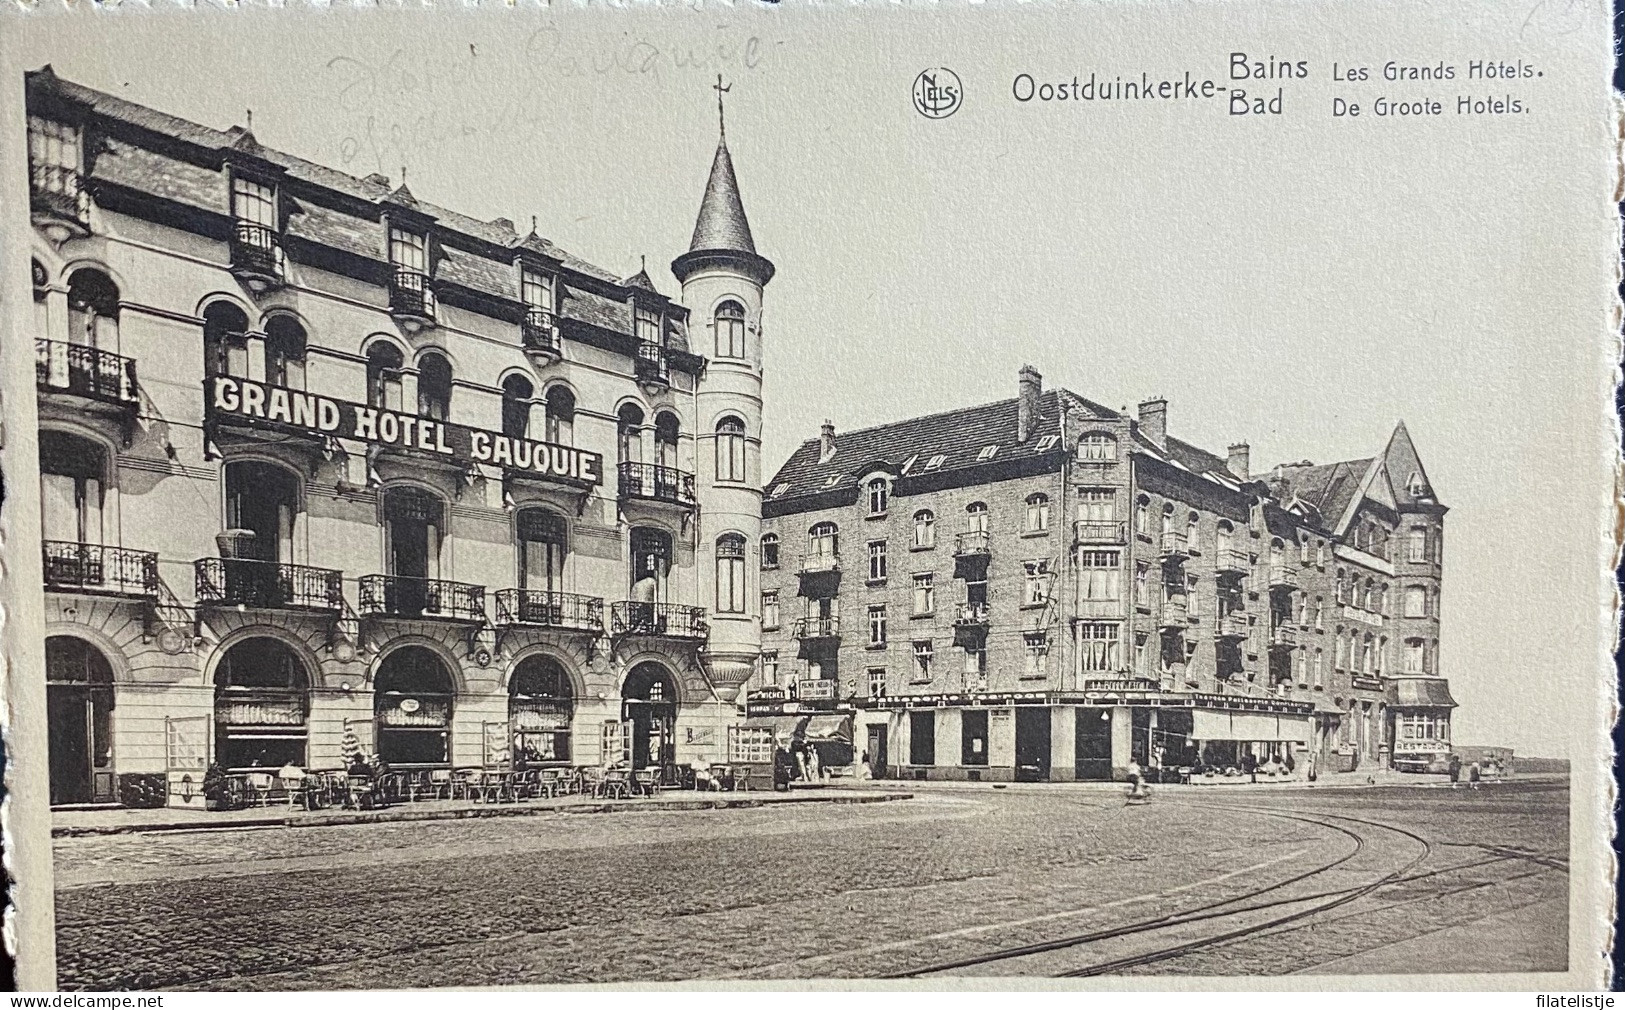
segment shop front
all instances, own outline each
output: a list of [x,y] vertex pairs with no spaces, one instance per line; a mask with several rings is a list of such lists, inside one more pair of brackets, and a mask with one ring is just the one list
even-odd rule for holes
[[1191,782],[1258,781],[1294,779],[1303,777],[1303,765],[1311,740],[1310,712],[1286,713],[1198,708],[1191,710],[1190,744],[1186,753],[1196,755],[1189,774]]
[[1456,705],[1443,678],[1429,677],[1402,677],[1390,679],[1385,686],[1388,700],[1387,713],[1392,722],[1389,733],[1393,741],[1392,764],[1395,770],[1420,773],[1447,771],[1452,751],[1450,727],[1452,711]]

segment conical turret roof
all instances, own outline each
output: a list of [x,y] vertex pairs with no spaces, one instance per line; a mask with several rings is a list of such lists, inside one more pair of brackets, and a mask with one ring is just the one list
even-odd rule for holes
[[727,266],[741,270],[765,284],[774,272],[773,264],[757,253],[749,223],[743,205],[731,157],[724,135],[719,140],[688,252],[674,260],[671,268],[681,282],[694,270],[706,265]]

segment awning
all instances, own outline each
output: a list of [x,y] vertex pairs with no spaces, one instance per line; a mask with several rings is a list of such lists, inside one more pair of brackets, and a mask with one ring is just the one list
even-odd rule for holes
[[1197,709],[1192,712],[1193,722],[1191,737],[1202,741],[1224,740],[1268,742],[1284,741],[1307,742],[1310,738],[1308,719],[1304,716],[1249,712],[1231,712]]
[[1408,677],[1389,679],[1386,692],[1388,703],[1395,707],[1432,707],[1453,708],[1458,706],[1450,694],[1447,679],[1436,677]]
[[810,718],[802,731],[805,738],[809,740],[853,742],[853,730],[851,717],[847,715],[815,715]]
[[795,736],[799,727],[808,717],[796,715],[780,715],[776,716],[751,716],[746,718],[744,724],[747,728],[771,730],[776,738],[786,742]]
[[1308,717],[1302,717],[1282,715],[1276,717],[1278,725],[1278,734],[1276,739],[1307,744],[1311,737]]

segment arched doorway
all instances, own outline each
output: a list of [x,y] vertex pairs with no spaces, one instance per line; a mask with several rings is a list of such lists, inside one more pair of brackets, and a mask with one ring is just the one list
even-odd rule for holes
[[573,712],[573,694],[568,674],[556,660],[545,656],[531,656],[520,662],[513,673],[510,684],[509,711],[510,730],[513,736],[515,767],[531,767],[550,764],[568,764],[571,759],[571,719]]
[[379,669],[374,686],[376,746],[381,759],[392,766],[444,766],[450,763],[450,732],[455,686],[443,660],[435,652],[420,646],[406,646],[386,656]]
[[657,767],[664,770],[675,770],[675,754],[677,699],[675,682],[667,670],[658,663],[644,662],[633,668],[623,686],[622,720],[629,724],[631,760],[634,769]]
[[54,636],[46,639],[46,668],[48,715],[50,801],[51,805],[114,801],[116,780],[113,767],[112,714],[114,703],[112,670],[106,658],[96,647],[81,639],[68,636]]
[[302,767],[306,764],[309,674],[302,659],[286,644],[269,636],[244,639],[226,651],[215,672],[215,761],[225,769],[278,768],[289,765]]

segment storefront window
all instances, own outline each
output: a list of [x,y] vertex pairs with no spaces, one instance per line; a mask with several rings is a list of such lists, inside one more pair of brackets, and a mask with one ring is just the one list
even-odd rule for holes
[[449,735],[455,690],[450,673],[438,655],[426,648],[408,645],[390,653],[381,664],[374,689],[374,701],[378,755],[390,765],[445,765],[450,763]]
[[226,769],[264,768],[275,769],[287,765],[302,766],[306,763],[309,675],[302,661],[287,644],[273,638],[250,638],[231,647],[221,659],[215,673],[216,761]]
[[573,696],[568,675],[557,661],[547,657],[533,656],[521,662],[515,670],[510,685],[509,718],[514,740],[515,767],[555,762],[568,763],[571,757],[571,719],[573,712]]

